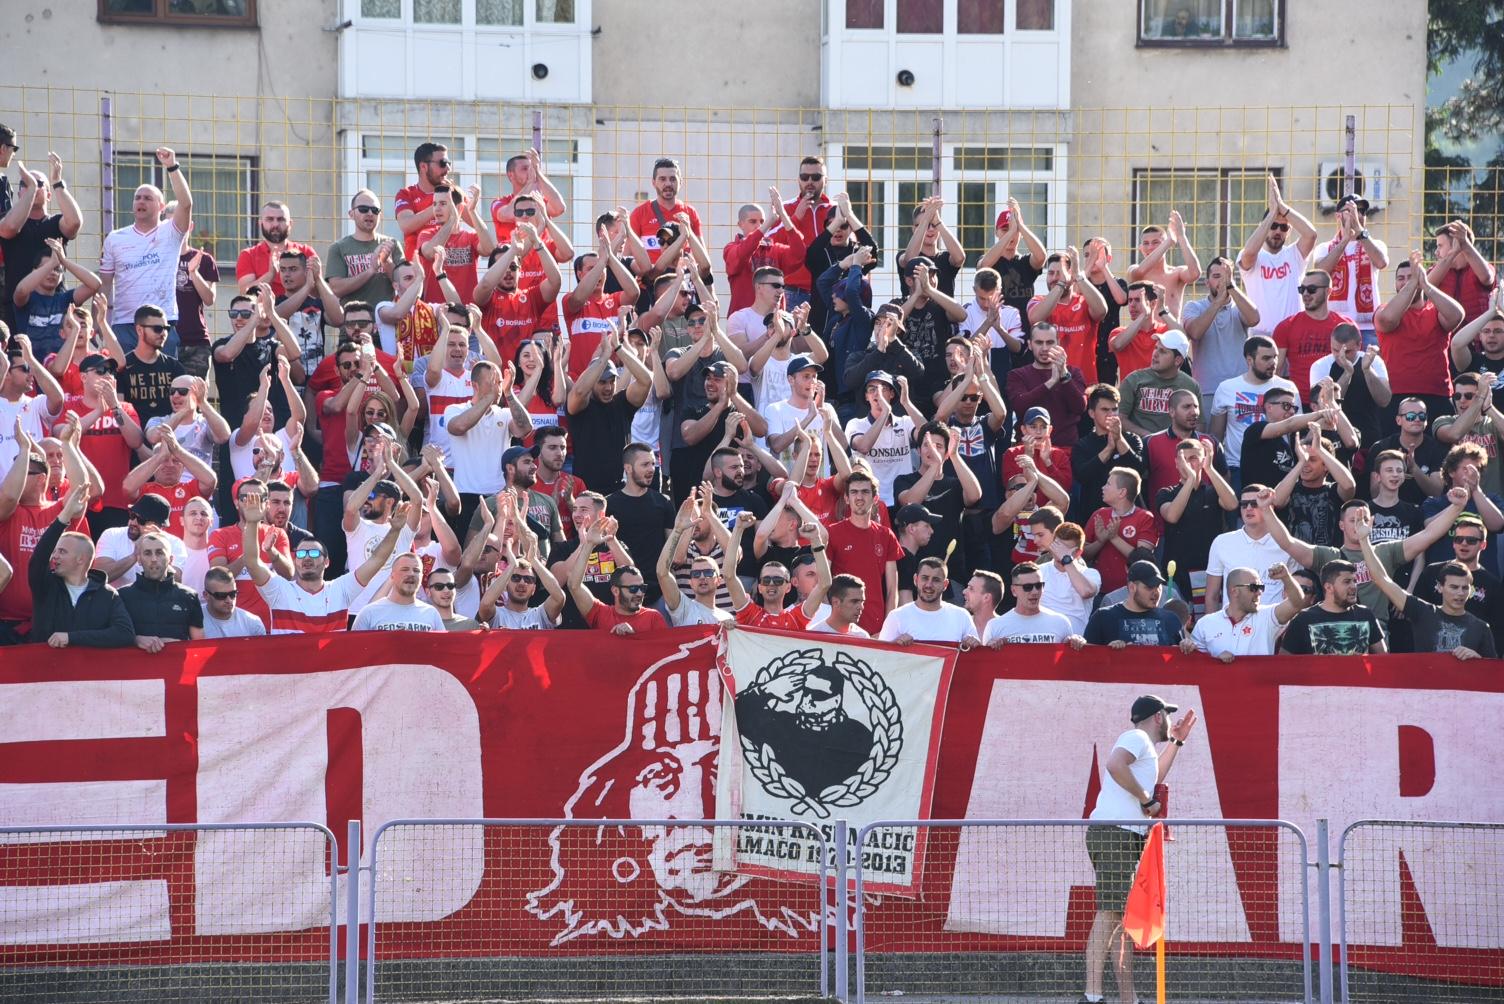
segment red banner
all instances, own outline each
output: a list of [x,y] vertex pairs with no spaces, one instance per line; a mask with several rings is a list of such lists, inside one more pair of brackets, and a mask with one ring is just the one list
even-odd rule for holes
[[[714,757],[677,755],[693,743],[713,751],[721,717],[713,634],[690,630],[621,639],[573,631],[409,638],[380,633],[176,645],[159,654],[14,649],[0,670],[0,820],[9,826],[84,823],[194,823],[314,820],[343,837],[345,820],[362,817],[368,836],[384,821],[401,817],[698,818],[714,815]],[[1355,819],[1498,819],[1504,796],[1496,744],[1504,729],[1504,679],[1499,662],[1460,663],[1447,656],[1242,659],[1231,665],[1160,650],[1082,651],[1022,646],[960,656],[945,707],[931,814],[936,818],[1080,818],[1094,801],[1098,763],[1125,727],[1132,697],[1149,691],[1197,711],[1202,720],[1171,776],[1177,817],[1288,818],[1314,839],[1316,817],[1329,819],[1334,840]],[[736,945],[746,949],[807,947],[819,924],[768,904],[787,899],[781,884],[762,877],[709,885],[676,882],[656,866],[648,837],[636,862],[571,860],[543,828],[466,860],[449,863],[451,881],[383,897],[384,951],[496,954],[501,937],[509,954],[597,951],[601,938],[631,938],[643,953]],[[1394,848],[1392,886],[1356,909],[1406,908],[1392,946],[1380,926],[1351,942],[1378,946],[1368,957],[1432,958],[1435,970],[1499,971],[1504,934],[1469,902],[1470,889],[1434,874],[1421,840]],[[929,855],[905,944],[871,944],[880,950],[942,948],[946,930],[982,931],[967,944],[1005,949],[1026,932],[1032,943],[1079,951],[1081,931],[1063,920],[1092,878],[1070,862],[1055,875],[1022,876],[1039,906],[1018,931],[995,931],[934,907],[973,883],[963,844],[947,840]],[[167,888],[171,933],[151,947],[152,959],[212,958],[227,931],[242,951],[283,918],[259,917],[254,898],[216,905],[214,864],[165,866],[146,839],[119,848],[113,872],[88,881],[157,880]],[[1249,946],[1283,956],[1296,949],[1300,865],[1241,844],[1229,850],[1226,894],[1241,906]],[[8,839],[0,849],[0,898],[19,888],[89,884],[58,864],[79,850]],[[49,959],[45,917],[34,918],[0,948],[0,963]],[[317,959],[320,940],[279,937],[275,951]],[[72,912],[73,929],[118,903],[101,894]]]

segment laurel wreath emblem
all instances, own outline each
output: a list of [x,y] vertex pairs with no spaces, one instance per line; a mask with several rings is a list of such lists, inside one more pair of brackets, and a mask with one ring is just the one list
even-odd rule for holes
[[[903,743],[902,717],[893,691],[869,665],[842,652],[836,654],[832,665],[846,677],[869,712],[873,733],[873,751],[856,773],[844,781],[818,792],[810,792],[786,773],[767,744],[757,744],[742,735],[740,739],[745,759],[753,775],[769,794],[791,800],[795,812],[807,812],[821,819],[829,818],[832,808],[857,806],[879,790],[896,765]],[[785,653],[759,670],[752,683],[752,687],[762,687],[773,680],[790,672],[806,673],[826,661],[820,648]]]

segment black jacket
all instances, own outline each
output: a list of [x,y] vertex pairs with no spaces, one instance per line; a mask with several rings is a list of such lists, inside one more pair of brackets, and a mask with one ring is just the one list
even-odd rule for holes
[[85,588],[76,605],[72,602],[65,581],[50,570],[50,558],[66,526],[59,520],[54,520],[41,537],[30,560],[28,575],[33,597],[32,641],[45,643],[54,632],[66,632],[69,636],[69,644],[90,647],[123,647],[133,645],[136,633],[129,614],[118,593],[109,586],[102,570],[90,570]]
[[120,591],[120,596],[129,614],[137,635],[154,636],[179,640],[189,640],[189,627],[203,628],[202,606],[197,595],[190,589],[176,582],[170,571],[164,579],[154,581],[139,573],[133,583]]

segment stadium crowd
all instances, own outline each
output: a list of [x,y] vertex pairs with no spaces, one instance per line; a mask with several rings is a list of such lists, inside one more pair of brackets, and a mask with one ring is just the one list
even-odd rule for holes
[[[155,151],[171,192],[140,186],[128,224],[107,234],[93,269],[70,256],[84,218],[54,153],[43,172],[25,168],[15,132],[0,126],[0,300],[6,349],[0,360],[0,625],[5,642],[160,649],[179,639],[348,630],[593,629],[621,634],[726,622],[926,644],[1172,645],[1217,656],[1433,651],[1494,658],[1504,626],[1497,534],[1504,526],[1499,449],[1504,427],[1504,295],[1463,220],[1434,232],[1434,260],[1393,253],[1367,229],[1367,201],[1346,196],[1326,237],[1267,181],[1267,210],[1244,244],[1202,262],[1178,213],[1141,230],[1134,263],[1122,270],[1104,237],[1050,251],[1011,199],[964,290],[956,285],[968,257],[936,197],[915,206],[907,246],[882,251],[816,156],[798,164],[796,197],[740,206],[736,239],[714,254],[675,160],[654,164],[651,200],[597,217],[590,247],[575,248],[558,222],[568,208],[532,149],[509,159],[498,198],[455,176],[443,145],[417,146],[414,183],[395,193],[354,192],[348,234],[320,253],[295,239],[290,207],[274,200],[259,210],[260,240],[238,254],[235,296],[219,305],[215,259],[193,240],[193,191],[171,148]],[[873,272],[894,269],[901,295],[874,303]],[[231,334],[210,342],[207,315],[225,309]],[[402,239],[378,232],[389,206]]]

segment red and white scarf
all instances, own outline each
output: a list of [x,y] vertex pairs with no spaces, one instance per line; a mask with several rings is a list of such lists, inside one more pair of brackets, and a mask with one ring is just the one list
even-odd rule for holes
[[[1373,275],[1372,261],[1361,241],[1352,241],[1349,248],[1344,249],[1343,257],[1331,274],[1331,290],[1328,300],[1341,303],[1353,300],[1359,323],[1371,323],[1377,304]],[[1351,269],[1356,266],[1356,296],[1354,297],[1349,289]],[[1341,238],[1332,239],[1327,246],[1327,254],[1331,252]]]

